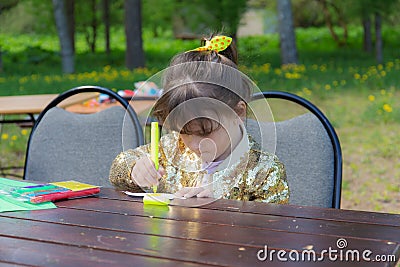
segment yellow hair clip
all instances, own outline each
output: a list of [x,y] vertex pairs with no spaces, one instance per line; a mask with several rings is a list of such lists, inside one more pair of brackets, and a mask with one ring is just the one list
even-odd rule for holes
[[209,42],[207,39],[205,45],[189,51],[214,51],[219,52],[224,50],[231,44],[232,40],[232,38],[231,37],[223,36],[214,36]]

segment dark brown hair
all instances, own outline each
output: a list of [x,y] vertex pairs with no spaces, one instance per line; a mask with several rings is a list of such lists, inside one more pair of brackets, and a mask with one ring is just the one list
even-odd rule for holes
[[[212,118],[220,118],[222,114],[219,108],[224,102],[231,110],[235,110],[238,102],[242,100],[246,103],[249,99],[251,93],[249,81],[241,72],[237,70],[237,51],[233,42],[224,50],[219,52],[215,51],[189,51],[175,56],[171,61],[169,68],[164,71],[163,76],[163,86],[164,92],[155,105],[153,109],[153,114],[161,123],[165,123],[168,116],[168,123],[167,127],[173,130],[188,134],[192,133],[191,128],[190,121],[195,120],[200,124],[203,134],[208,134],[215,130],[220,126],[216,119],[209,119],[210,112],[214,114]],[[171,114],[179,105],[193,99],[201,99],[201,102],[190,102],[193,103],[201,103],[201,107],[197,104],[184,105],[178,108],[178,112]],[[207,99],[214,99],[220,101],[219,105],[214,101],[207,101]],[[205,39],[203,39],[201,45],[204,45]]]

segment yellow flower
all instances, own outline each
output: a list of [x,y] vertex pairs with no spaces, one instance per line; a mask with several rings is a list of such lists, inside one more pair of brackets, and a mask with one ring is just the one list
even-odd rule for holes
[[300,79],[301,77],[302,76],[298,73],[291,73],[287,72],[286,74],[285,72],[285,78],[290,79]]
[[389,113],[392,112],[392,107],[388,104],[384,104],[383,107],[384,110]]
[[312,93],[312,91],[305,87],[304,86],[303,91],[306,95],[311,95]]
[[332,87],[328,84],[325,85],[325,90],[330,90],[331,88]]
[[383,90],[380,90],[381,95],[385,95],[386,93],[385,89],[381,89]]
[[267,64],[263,64],[261,67],[262,71],[266,73],[269,73],[270,71],[270,63],[265,63]]
[[27,76],[23,77],[19,79],[19,83],[23,84],[21,83],[27,83],[28,82],[28,78],[26,77]]
[[354,78],[358,80],[359,79],[361,78],[361,75],[357,73],[355,75],[354,73]]
[[9,136],[8,134],[4,133],[1,135],[1,139],[3,140],[7,140]]
[[368,97],[369,101],[373,102],[374,100],[375,102],[375,96],[373,95],[369,95]]
[[21,132],[22,135],[27,135],[28,134],[28,130],[24,129],[22,129]]
[[17,136],[16,135],[12,135],[11,138],[11,140],[15,141],[16,139],[17,141]]

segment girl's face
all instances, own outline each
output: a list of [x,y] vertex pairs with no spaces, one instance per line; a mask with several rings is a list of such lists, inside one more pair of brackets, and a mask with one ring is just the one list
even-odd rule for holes
[[180,134],[180,136],[185,145],[198,156],[200,157],[203,163],[209,163],[209,162],[222,160],[229,156],[231,152],[232,148],[232,142],[237,139],[237,134],[241,132],[240,128],[238,124],[231,120],[224,123],[219,127],[215,130],[208,134],[204,135],[200,124],[195,120],[190,122],[191,134]]

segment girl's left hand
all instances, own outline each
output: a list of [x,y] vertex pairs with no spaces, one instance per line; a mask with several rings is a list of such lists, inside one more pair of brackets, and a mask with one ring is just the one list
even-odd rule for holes
[[174,194],[178,197],[183,197],[187,198],[196,197],[194,196],[201,198],[213,197],[213,194],[211,189],[209,186],[206,186],[202,187],[185,187],[180,190]]

